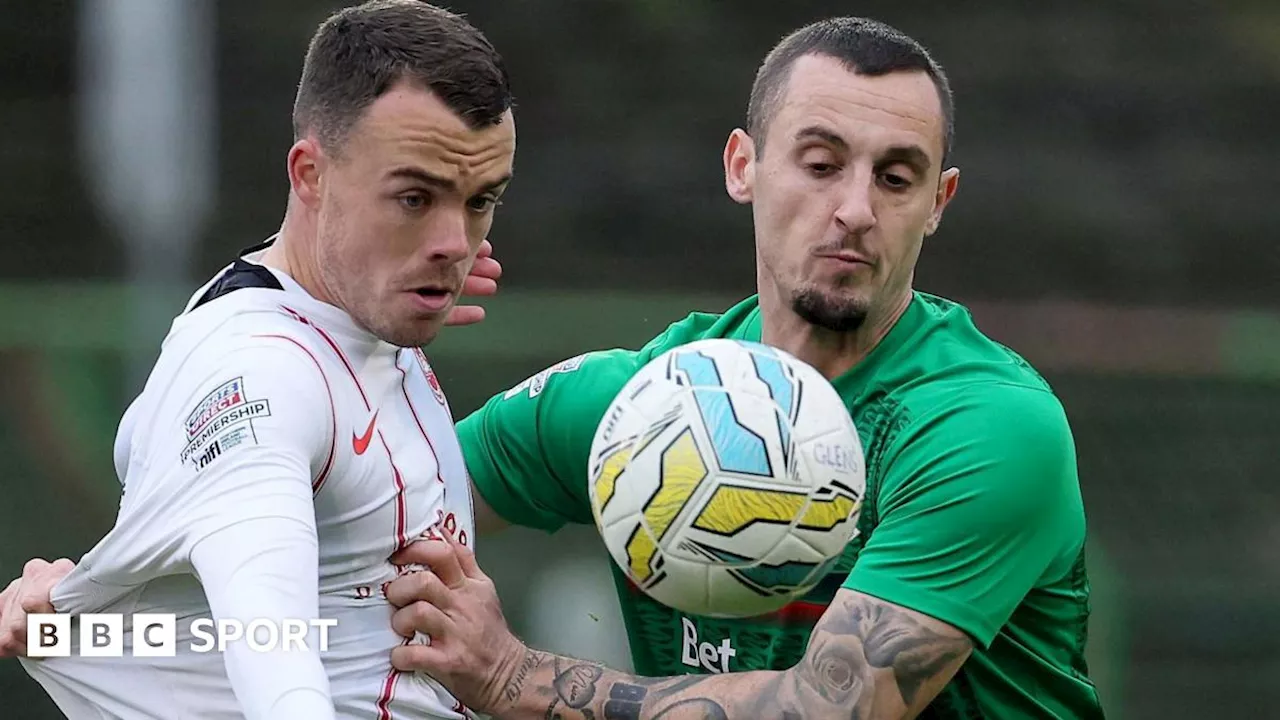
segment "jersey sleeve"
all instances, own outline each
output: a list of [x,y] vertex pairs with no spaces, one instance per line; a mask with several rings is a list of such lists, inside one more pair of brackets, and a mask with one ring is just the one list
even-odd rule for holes
[[1065,572],[1083,547],[1085,528],[1072,439],[1066,417],[1054,395],[1042,390],[998,384],[959,393],[933,410],[911,420],[886,451],[885,470],[877,504],[879,518],[843,587],[898,604],[941,620],[969,634],[980,647],[987,648],[1023,598],[1046,575]]
[[[244,628],[257,619],[319,619],[317,572],[307,572],[318,567],[318,548],[314,524],[303,517],[282,516],[251,519],[215,531],[199,540],[192,549],[192,564],[201,579],[214,619],[236,618]],[[318,638],[307,637],[307,652],[256,651],[243,641],[227,644],[224,661],[230,683],[247,718],[301,717],[322,719],[334,717],[329,682],[316,649]]]
[[[150,417],[137,417],[130,449],[118,462],[126,462],[125,497],[115,526],[55,588],[52,599],[59,612],[91,612],[113,597],[161,575],[191,573],[201,581],[214,620],[318,619],[318,547],[311,481],[331,449],[332,409],[320,371],[311,358],[282,340],[263,340],[260,346],[242,347],[168,377],[169,387],[154,405],[136,406],[133,412],[151,411]],[[305,650],[255,652],[244,643],[230,643],[225,656],[227,670],[246,717],[333,717],[328,681],[314,642]]]
[[553,365],[492,399],[457,425],[459,438],[473,487],[493,510],[507,522],[552,532],[567,523],[592,523],[587,488],[588,455],[594,434],[610,403],[642,365],[639,352],[613,349],[586,354]]

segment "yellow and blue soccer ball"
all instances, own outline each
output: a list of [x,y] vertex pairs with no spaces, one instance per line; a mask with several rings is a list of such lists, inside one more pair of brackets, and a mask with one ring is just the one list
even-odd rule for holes
[[832,567],[855,534],[865,488],[864,453],[849,412],[832,386],[812,367],[777,349],[744,341],[712,339],[681,346],[652,360],[624,386],[608,409],[594,436],[589,458],[589,494],[597,526],[613,559],[636,586],[663,604],[686,613],[717,617],[744,617],[770,613],[810,590]]

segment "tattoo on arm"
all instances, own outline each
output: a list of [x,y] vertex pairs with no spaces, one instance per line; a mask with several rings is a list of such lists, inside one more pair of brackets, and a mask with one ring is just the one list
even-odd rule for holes
[[927,626],[904,611],[882,603],[871,605],[873,615],[865,621],[870,626],[865,644],[867,659],[872,667],[892,670],[899,688],[908,705],[913,704],[922,686],[928,681],[944,671],[947,666],[968,655],[972,648],[971,640],[956,631],[947,634]]
[[972,643],[962,632],[918,613],[851,591],[842,589],[815,629],[803,661],[790,670],[640,679],[598,665],[529,650],[502,695],[510,705],[496,717],[553,720],[723,720],[742,717],[794,720],[811,717],[881,720],[904,718],[920,711],[950,679],[972,650]]
[[527,649],[521,663],[512,679],[503,689],[503,696],[508,703],[515,703],[518,699],[531,672],[546,659],[548,655],[531,649]]
[[[815,629],[805,660],[793,671],[798,680],[830,703],[854,709],[853,717],[880,717],[871,710],[886,709],[882,703],[900,707],[897,716],[924,705],[938,692],[972,650],[972,643],[962,632],[920,614],[853,591],[843,591]],[[879,690],[890,678],[901,700],[884,696]],[[926,698],[921,691],[931,690]]]

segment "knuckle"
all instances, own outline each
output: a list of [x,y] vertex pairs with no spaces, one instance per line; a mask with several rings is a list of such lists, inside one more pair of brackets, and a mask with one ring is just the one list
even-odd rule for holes
[[413,646],[406,649],[405,659],[411,665],[417,668],[424,669],[434,669],[432,666],[430,653],[423,646]]
[[412,591],[415,596],[421,596],[428,588],[428,580],[427,573],[423,571],[415,571],[409,575],[409,580],[411,584]]
[[41,558],[33,558],[25,563],[23,569],[23,576],[33,575],[38,573],[46,568],[50,567],[50,563]]
[[416,602],[413,608],[413,617],[415,624],[420,626],[426,624],[431,619],[432,613],[432,606],[425,602]]
[[435,589],[439,583],[438,579],[431,571],[424,571],[419,573],[418,588],[419,592],[423,594],[429,593]]
[[43,593],[38,593],[33,590],[29,590],[20,594],[18,600],[18,608],[23,613],[38,613],[43,611],[48,607],[47,594]]

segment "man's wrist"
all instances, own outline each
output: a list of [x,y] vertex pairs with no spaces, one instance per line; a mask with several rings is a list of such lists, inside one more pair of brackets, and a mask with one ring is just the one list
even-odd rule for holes
[[476,708],[483,712],[487,712],[497,717],[519,714],[520,707],[532,703],[536,705],[531,692],[526,698],[526,689],[532,689],[531,679],[540,668],[550,664],[552,655],[529,647],[515,638],[512,650],[501,654],[501,661],[485,694],[487,698],[492,698],[488,708]]

